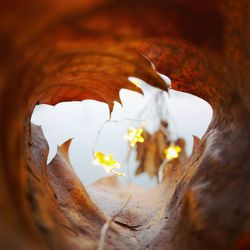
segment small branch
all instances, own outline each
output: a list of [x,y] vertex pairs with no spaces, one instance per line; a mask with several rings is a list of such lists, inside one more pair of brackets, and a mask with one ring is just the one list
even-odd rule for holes
[[110,225],[114,220],[124,209],[128,204],[132,197],[132,187],[131,183],[127,177],[125,175],[124,177],[128,183],[130,188],[128,197],[125,202],[123,206],[119,209],[119,211],[112,216],[103,226],[101,230],[100,238],[99,243],[97,249],[98,250],[103,250],[104,248],[106,234],[108,229],[109,229]]

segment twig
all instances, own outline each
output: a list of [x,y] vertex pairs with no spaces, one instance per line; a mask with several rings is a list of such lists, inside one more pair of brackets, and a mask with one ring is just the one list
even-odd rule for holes
[[132,184],[126,176],[124,176],[129,185],[129,193],[128,197],[125,202],[123,206],[118,210],[118,212],[113,215],[103,226],[101,230],[100,238],[97,250],[103,250],[104,248],[106,234],[108,229],[109,229],[110,225],[114,220],[123,210],[128,204],[132,197]]
[[146,122],[146,120],[142,120],[130,118],[126,118],[119,120],[111,120],[111,118],[110,118],[104,122],[100,127],[97,133],[97,135],[96,139],[92,148],[92,153],[95,158],[95,148],[98,142],[101,135],[103,129],[106,124],[110,122],[117,123],[125,121],[140,122]]
[[158,183],[161,183],[163,181],[164,173],[165,168],[167,163],[168,163],[168,159],[165,158],[163,162],[161,164],[159,168],[158,175]]

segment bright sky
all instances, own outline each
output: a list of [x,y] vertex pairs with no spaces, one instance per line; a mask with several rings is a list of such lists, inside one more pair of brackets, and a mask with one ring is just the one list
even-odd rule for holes
[[[76,172],[84,185],[88,185],[108,174],[99,166],[92,165],[93,157],[92,150],[96,140],[98,131],[103,123],[109,118],[109,114],[108,105],[91,100],[86,100],[81,102],[70,102],[57,104],[56,106],[44,105],[40,105],[36,106],[31,119],[34,124],[41,125],[46,139],[47,139],[50,149],[48,159],[48,163],[55,156],[57,147],[70,138],[73,138],[69,152],[70,160]],[[156,129],[158,122],[154,119],[150,119],[156,112],[151,104],[147,105],[151,97],[160,90],[143,83],[140,83],[145,95],[143,96],[135,92],[123,89],[120,93],[123,106],[115,102],[114,110],[112,113],[112,120],[124,120],[122,122],[109,123],[104,126],[95,147],[95,151],[101,151],[107,154],[112,153],[115,159],[123,164],[128,148],[128,142],[123,139],[124,134],[126,134],[129,127],[143,125],[135,122],[125,120],[122,119],[131,118],[143,120],[147,120],[146,127],[152,132]],[[185,138],[187,145],[187,151],[191,154],[192,146],[192,134],[200,137],[204,134],[211,120],[212,114],[212,110],[209,104],[200,98],[184,93],[170,90],[169,95],[164,94],[167,108],[163,112],[168,115],[173,138],[180,136]],[[151,186],[155,184],[157,180],[150,180],[145,173],[137,177],[133,177],[133,182],[143,186]],[[130,162],[130,173],[133,174],[138,164],[135,159],[134,153]],[[146,107],[146,113],[141,117],[137,117],[143,108]],[[124,165],[122,171],[127,172]]]

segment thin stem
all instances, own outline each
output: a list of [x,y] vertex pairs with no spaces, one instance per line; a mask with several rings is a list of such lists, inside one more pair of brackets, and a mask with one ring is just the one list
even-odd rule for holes
[[158,175],[158,183],[161,183],[163,181],[164,173],[165,168],[167,163],[168,163],[168,160],[165,158],[163,162],[161,164],[159,168]]
[[128,183],[129,187],[129,194],[125,202],[121,208],[104,224],[101,230],[100,238],[97,250],[103,250],[104,248],[106,234],[111,224],[114,220],[124,209],[128,204],[132,197],[132,184],[129,179],[125,175],[124,177]]
[[117,123],[125,121],[140,122],[146,122],[146,120],[142,120],[130,118],[126,118],[119,120],[111,120],[111,117],[102,124],[97,132],[97,136],[95,140],[94,144],[92,148],[92,153],[94,158],[95,156],[95,148],[99,140],[103,129],[106,124],[110,122]]
[[92,152],[94,159],[95,157],[95,149],[96,145],[98,142],[102,131],[104,126],[106,125],[106,123],[110,122],[111,117],[102,124],[97,132],[97,134],[94,144],[92,148]]
[[130,173],[130,164],[129,163],[132,150],[132,147],[129,147],[129,148],[126,159],[125,160],[125,164],[126,162],[128,167],[127,168],[127,174],[129,182],[132,184],[132,181]]

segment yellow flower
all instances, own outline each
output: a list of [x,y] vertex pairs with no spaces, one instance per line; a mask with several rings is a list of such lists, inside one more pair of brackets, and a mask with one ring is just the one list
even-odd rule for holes
[[166,150],[165,148],[164,154],[165,152],[166,159],[171,160],[175,159],[179,157],[179,153],[181,152],[181,147],[177,146],[170,145]]
[[125,176],[125,174],[124,173],[120,173],[115,170],[116,169],[120,169],[121,166],[120,163],[113,159],[113,156],[111,154],[107,155],[101,152],[95,152],[95,157],[93,163],[94,165],[98,165],[104,167],[104,168],[108,173],[112,173],[119,176]]
[[143,131],[143,128],[140,128],[136,129],[131,127],[128,132],[128,134],[123,137],[128,140],[130,142],[130,146],[133,147],[135,146],[137,142],[142,142],[140,143],[144,142],[144,138],[141,135]]

